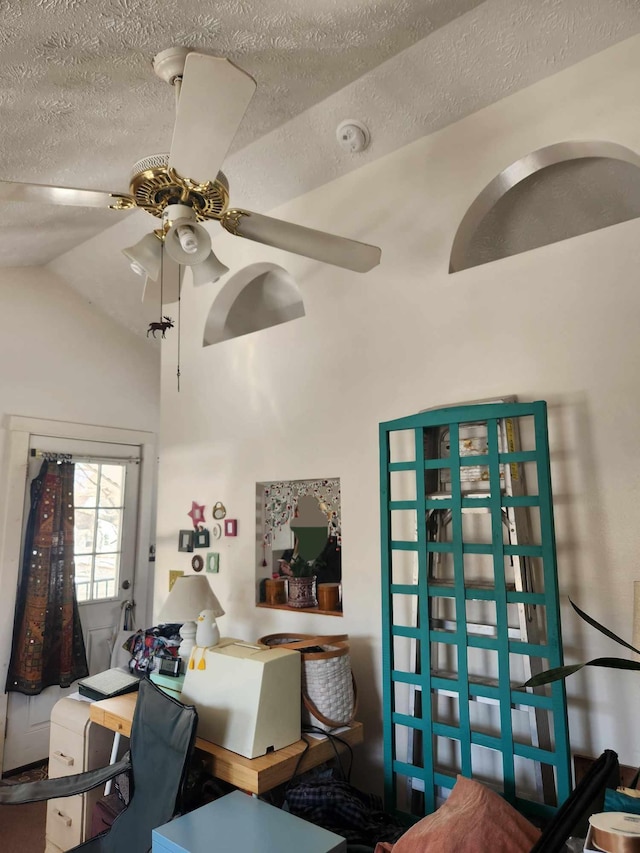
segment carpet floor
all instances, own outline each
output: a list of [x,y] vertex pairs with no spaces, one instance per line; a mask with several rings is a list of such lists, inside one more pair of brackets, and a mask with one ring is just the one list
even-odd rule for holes
[[[4,853],[44,853],[45,843],[46,801],[21,805],[9,805],[0,807],[0,850]],[[2,780],[5,784],[15,784],[47,778],[47,769],[45,765],[28,770]]]
[[0,807],[0,848],[3,853],[44,853],[45,846],[46,802],[40,802],[21,805],[8,805]]

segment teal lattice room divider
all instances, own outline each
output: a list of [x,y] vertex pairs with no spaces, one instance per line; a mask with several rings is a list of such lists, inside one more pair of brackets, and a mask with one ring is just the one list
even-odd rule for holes
[[521,687],[532,673],[562,665],[562,654],[546,410],[546,403],[497,402],[429,411],[380,424],[385,797],[388,810],[413,815],[431,814],[454,785],[458,773],[492,785],[524,814],[549,816],[570,793],[570,760],[564,682],[534,689]]

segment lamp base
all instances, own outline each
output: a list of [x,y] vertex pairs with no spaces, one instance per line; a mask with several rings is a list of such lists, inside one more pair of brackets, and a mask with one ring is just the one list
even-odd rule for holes
[[196,625],[195,621],[188,621],[183,624],[179,631],[179,633],[182,638],[178,651],[178,654],[182,661],[182,671],[186,672],[192,649],[195,645]]

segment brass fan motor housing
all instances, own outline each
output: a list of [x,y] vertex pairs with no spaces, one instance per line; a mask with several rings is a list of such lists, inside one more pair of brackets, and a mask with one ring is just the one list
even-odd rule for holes
[[160,154],[147,157],[137,162],[133,167],[130,182],[130,192],[135,201],[135,205],[156,217],[161,218],[166,205],[179,203],[191,206],[195,213],[197,220],[222,219],[229,203],[228,182],[223,173],[219,172],[215,181],[199,184],[184,178],[168,167],[168,154]]

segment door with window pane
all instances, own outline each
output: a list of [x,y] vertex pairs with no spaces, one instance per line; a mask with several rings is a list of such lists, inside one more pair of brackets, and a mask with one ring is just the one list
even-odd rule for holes
[[[89,668],[91,675],[109,667],[112,635],[118,624],[121,607],[124,601],[135,600],[135,562],[137,530],[139,478],[139,447],[134,445],[109,444],[32,435],[31,450],[71,455],[74,463],[74,498],[75,516],[74,539],[75,582]],[[48,754],[49,722],[51,710],[58,699],[77,691],[77,683],[68,688],[48,687],[39,696],[29,697],[15,693],[9,694],[7,731],[3,767],[4,771],[40,760]],[[30,482],[40,471],[42,456],[30,457],[23,516],[26,523],[29,512]]]
[[122,537],[125,506],[125,486],[129,486],[125,462],[90,461],[75,462],[74,492],[75,514],[75,580],[78,603],[102,601],[118,597],[121,561]]
[[89,667],[91,675],[109,667],[109,645],[113,630],[117,625],[122,601],[134,600],[134,572],[138,503],[139,446],[55,439],[32,436],[32,446],[44,452],[71,453],[74,463],[74,504],[75,512],[74,549],[76,589]]

